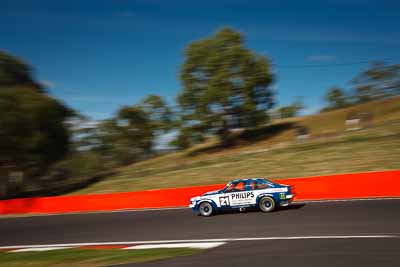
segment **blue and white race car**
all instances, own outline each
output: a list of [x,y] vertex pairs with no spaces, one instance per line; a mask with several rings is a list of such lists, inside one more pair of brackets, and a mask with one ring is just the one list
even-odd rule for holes
[[196,197],[191,198],[189,207],[196,213],[203,216],[210,216],[214,213],[222,210],[235,209],[242,211],[246,209],[255,207],[264,212],[271,212],[278,206],[287,206],[294,200],[294,192],[291,186],[275,183],[265,179],[257,178],[255,179],[240,179],[231,181],[221,190],[212,191]]

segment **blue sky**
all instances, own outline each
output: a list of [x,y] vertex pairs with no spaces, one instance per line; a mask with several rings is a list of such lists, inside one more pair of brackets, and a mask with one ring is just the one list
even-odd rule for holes
[[[337,64],[383,59],[391,63],[400,62],[400,18],[399,13],[400,5],[398,1],[329,0],[319,1],[245,1],[235,0],[225,1],[209,0],[196,1],[150,0],[130,1],[118,0],[74,1],[36,1],[0,0],[0,48],[21,57],[34,66],[37,78],[49,85],[52,94],[94,119],[100,119],[112,116],[119,106],[137,102],[148,93],[163,95],[172,103],[180,87],[178,72],[183,59],[184,48],[191,41],[208,36],[223,26],[231,26],[243,33],[248,47],[272,59],[277,80],[274,86],[279,104],[284,105],[292,102],[296,96],[302,96],[307,107],[306,114],[322,108],[324,94],[328,87],[335,85],[349,87],[348,81],[368,64],[351,64],[343,66],[331,66]],[[304,65],[331,65],[326,67],[300,67]]]

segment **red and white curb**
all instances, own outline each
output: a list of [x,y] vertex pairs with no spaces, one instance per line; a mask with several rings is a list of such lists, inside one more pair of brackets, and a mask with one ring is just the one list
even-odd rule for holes
[[72,247],[48,247],[36,248],[32,248],[26,247],[28,248],[23,248],[14,250],[6,251],[9,252],[39,252],[55,250],[68,249],[74,248]]
[[139,245],[123,248],[126,249],[145,249],[164,248],[185,248],[204,249],[208,249],[217,247],[226,244],[226,242],[200,242],[198,243],[187,243],[167,244],[149,244]]
[[209,239],[176,240],[135,241],[119,242],[105,242],[83,243],[60,244],[36,245],[0,246],[0,252],[21,252],[46,251],[62,249],[115,249],[132,250],[164,248],[183,248],[206,249],[216,248],[230,242],[253,241],[291,240],[301,240],[324,239],[387,239],[400,238],[400,235],[386,234],[377,234],[375,235],[329,235],[289,236],[261,237],[231,238]]
[[67,249],[75,249],[98,250],[114,249],[131,250],[156,249],[159,248],[182,248],[205,249],[209,249],[218,247],[222,245],[226,244],[226,242],[189,242],[187,243],[164,243],[158,244],[139,244],[131,245],[133,244],[117,245],[100,245],[102,244],[90,245],[84,244],[78,245],[78,244],[70,246],[56,245],[41,246],[39,245],[30,246],[22,247],[24,246],[6,247],[0,247],[0,252],[38,252],[58,250]]

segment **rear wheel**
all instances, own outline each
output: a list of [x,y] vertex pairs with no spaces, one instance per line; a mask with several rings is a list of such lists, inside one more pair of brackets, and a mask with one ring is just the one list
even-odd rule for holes
[[208,202],[202,202],[199,207],[199,212],[201,216],[206,216],[204,217],[211,216],[213,212],[213,208],[211,204]]
[[259,202],[259,208],[264,212],[272,212],[275,208],[276,205],[274,199],[272,197],[266,196],[267,197],[263,197]]

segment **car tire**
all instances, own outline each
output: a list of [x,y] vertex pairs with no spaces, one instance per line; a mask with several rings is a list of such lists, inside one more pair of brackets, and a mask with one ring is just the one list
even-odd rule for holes
[[211,216],[213,212],[213,208],[211,204],[212,203],[206,202],[202,202],[199,206],[199,215],[206,217]]
[[266,196],[267,197],[262,197],[259,202],[259,207],[261,211],[266,212],[271,212],[275,209],[276,205],[275,201],[272,197]]

